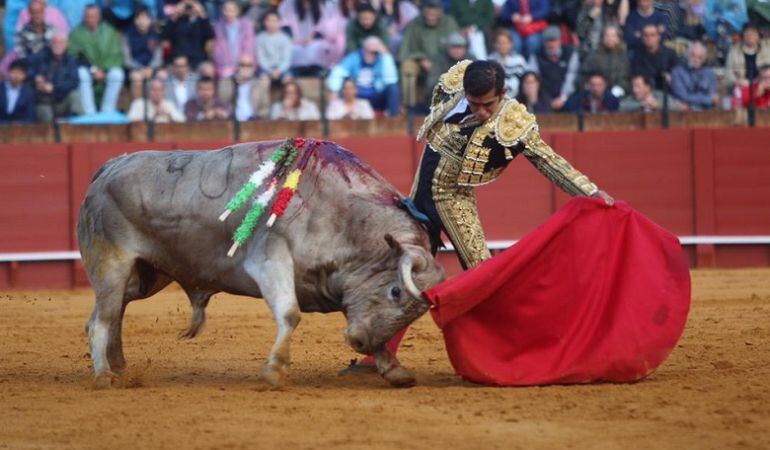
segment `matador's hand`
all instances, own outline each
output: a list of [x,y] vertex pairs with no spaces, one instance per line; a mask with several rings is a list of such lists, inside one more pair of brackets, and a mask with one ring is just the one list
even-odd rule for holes
[[604,191],[603,190],[599,190],[597,191],[591,195],[591,197],[603,199],[606,205],[612,207],[610,206],[614,206],[614,201],[613,197],[612,197]]

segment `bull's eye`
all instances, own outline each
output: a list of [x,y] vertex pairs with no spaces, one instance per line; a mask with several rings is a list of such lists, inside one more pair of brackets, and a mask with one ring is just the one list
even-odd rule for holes
[[390,297],[395,300],[400,299],[401,293],[401,288],[398,286],[392,286],[390,290]]

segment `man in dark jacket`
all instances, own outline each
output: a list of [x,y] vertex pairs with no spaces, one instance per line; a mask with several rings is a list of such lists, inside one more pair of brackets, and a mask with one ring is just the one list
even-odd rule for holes
[[587,83],[587,89],[575,92],[569,99],[565,105],[564,110],[571,112],[576,112],[580,110],[592,113],[597,113],[617,111],[619,108],[619,100],[610,92],[606,78],[600,73],[593,73],[589,75]]
[[163,30],[163,39],[171,44],[171,59],[180,56],[187,56],[191,68],[196,69],[199,63],[207,59],[206,44],[209,40],[214,39],[215,35],[213,28],[202,5],[197,0],[186,0],[178,3],[176,8]]
[[377,17],[377,13],[373,7],[368,3],[361,3],[356,9],[356,15],[355,19],[348,22],[346,29],[346,54],[360,49],[364,41],[368,37],[373,36],[377,37],[385,43],[386,47],[390,47],[390,38],[388,30],[380,18]]
[[671,72],[675,66],[679,65],[679,59],[674,50],[661,45],[661,35],[656,25],[647,25],[643,27],[642,38],[645,46],[640,50],[636,52],[631,62],[631,72],[634,74],[640,74],[646,76],[652,80],[656,89],[667,89],[671,82]]
[[25,83],[26,77],[26,63],[18,60],[10,64],[7,79],[0,90],[0,123],[30,123],[36,121],[35,110],[35,94],[32,88]]
[[560,111],[574,90],[575,83],[579,68],[579,57],[574,48],[561,43],[561,33],[557,26],[549,26],[543,33],[544,44],[541,50],[530,57],[530,66],[532,70],[539,74],[542,80],[541,89],[552,98],[551,107],[553,111]]
[[53,37],[50,48],[46,48],[36,53],[29,58],[29,78],[33,80],[38,99],[36,110],[37,116],[40,121],[49,122],[58,117],[64,117],[83,114],[82,102],[78,90],[79,83],[78,74],[78,64],[75,58],[67,54],[68,39],[66,35],[58,34]]

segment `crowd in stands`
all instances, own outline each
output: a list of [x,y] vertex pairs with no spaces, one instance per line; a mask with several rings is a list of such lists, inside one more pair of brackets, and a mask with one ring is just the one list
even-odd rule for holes
[[770,29],[770,1],[754,0],[95,0],[6,0],[3,22],[3,46],[0,63],[0,123],[60,120],[187,122],[219,119],[266,120],[368,119],[398,116],[406,111],[425,112],[440,75],[462,59],[492,59],[504,66],[506,94],[536,113],[633,111],[733,109],[770,107],[770,43],[761,36]]

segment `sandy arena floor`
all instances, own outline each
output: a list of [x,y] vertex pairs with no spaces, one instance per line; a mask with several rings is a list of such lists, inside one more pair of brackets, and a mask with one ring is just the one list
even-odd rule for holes
[[131,373],[123,387],[99,392],[90,385],[90,361],[83,327],[92,307],[91,291],[9,292],[0,294],[0,448],[286,448],[295,449],[340,448],[449,449],[617,448],[770,448],[770,270],[694,271],[694,295],[692,312],[683,339],[668,361],[648,379],[633,385],[594,385],[523,388],[487,388],[466,383],[454,375],[445,354],[440,333],[427,315],[410,330],[400,359],[418,374],[418,387],[402,390],[391,388],[376,375],[337,376],[337,371],[356,355],[343,344],[344,318],[340,315],[305,315],[293,342],[293,364],[288,388],[269,390],[257,377],[259,364],[269,351],[275,329],[269,311],[261,301],[218,294],[209,307],[209,322],[203,335],[193,341],[177,341],[176,332],[185,327],[191,311],[181,291],[171,288],[149,300],[132,303],[127,311],[123,340]]

